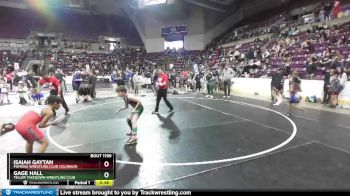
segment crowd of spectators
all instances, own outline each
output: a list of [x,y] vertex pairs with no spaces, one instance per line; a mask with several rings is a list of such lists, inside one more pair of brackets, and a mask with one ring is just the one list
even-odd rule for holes
[[[233,68],[235,77],[265,78],[274,76],[278,70],[283,70],[283,74],[286,78],[294,71],[298,71],[302,79],[316,79],[329,81],[329,75],[335,75],[339,72],[342,83],[348,78],[350,69],[350,22],[339,25],[329,26],[326,22],[321,25],[316,25],[304,32],[300,32],[296,23],[285,32],[280,32],[281,24],[286,23],[284,15],[280,15],[259,26],[251,25],[237,28],[229,32],[219,39],[214,41],[204,51],[187,51],[182,48],[177,50],[168,48],[164,52],[156,53],[147,53],[144,48],[118,48],[109,53],[77,52],[68,52],[53,50],[47,50],[44,55],[48,70],[53,76],[57,69],[63,70],[63,74],[72,75],[79,73],[83,76],[93,73],[99,76],[110,76],[113,84],[125,84],[133,87],[139,83],[140,79],[147,80],[147,84],[152,83],[155,69],[160,66],[169,71],[170,80],[173,87],[181,86],[187,89],[197,89],[198,85],[203,86],[209,73],[215,84],[219,85],[224,66]],[[13,65],[22,58],[21,53],[13,57],[3,50],[0,54],[0,68],[8,70],[4,74],[10,72],[6,66]],[[234,45],[227,48],[221,47],[225,43],[260,35],[270,33],[276,34],[269,39],[259,39],[240,45]],[[65,42],[64,48],[87,48],[84,44],[74,46],[73,42]],[[326,4],[323,10],[327,20],[332,17],[328,10],[330,4]],[[57,44],[53,41],[45,44],[53,47]]]

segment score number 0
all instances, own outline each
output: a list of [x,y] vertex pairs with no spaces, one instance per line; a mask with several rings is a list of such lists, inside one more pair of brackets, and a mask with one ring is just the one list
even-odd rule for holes
[[[107,161],[104,162],[104,167],[107,167],[105,168],[109,167],[109,162]],[[104,175],[105,178],[108,178],[109,176],[109,172],[105,172]]]

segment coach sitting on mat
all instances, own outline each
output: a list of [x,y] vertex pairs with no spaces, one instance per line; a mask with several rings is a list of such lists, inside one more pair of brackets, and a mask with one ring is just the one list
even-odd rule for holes
[[164,73],[162,69],[158,69],[158,75],[156,83],[157,89],[157,98],[155,111],[152,112],[152,114],[158,114],[159,112],[159,104],[162,97],[169,108],[169,113],[173,112],[173,107],[167,98],[167,92],[169,85],[169,80],[168,75]]
[[64,107],[65,111],[65,115],[68,115],[69,109],[67,105],[63,96],[61,85],[60,81],[55,77],[53,76],[48,76],[48,74],[47,73],[43,73],[41,74],[42,80],[41,78],[38,82],[38,92],[40,92],[42,86],[46,84],[50,84],[51,86],[50,95],[54,95],[58,96],[62,98],[62,106]]
[[84,84],[81,86],[80,87],[77,92],[78,94],[77,103],[91,102],[92,100],[91,94],[90,96],[91,90],[90,85]]

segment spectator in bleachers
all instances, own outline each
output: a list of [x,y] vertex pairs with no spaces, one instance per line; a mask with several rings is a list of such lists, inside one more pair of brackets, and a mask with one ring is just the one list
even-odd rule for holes
[[280,48],[280,44],[275,44],[272,48],[272,51],[275,55],[276,53],[278,57],[279,56],[281,47]]
[[331,66],[330,67],[332,60],[333,59],[326,58],[322,58],[320,61],[320,66],[323,67],[330,68]]
[[314,79],[315,71],[316,73],[317,67],[316,62],[314,61],[310,58],[308,58],[305,65],[307,71],[308,77],[309,80]]
[[262,58],[262,52],[260,48],[257,48],[254,53],[254,57],[257,59],[261,60]]
[[262,55],[262,59],[266,60],[270,59],[271,55],[269,51],[267,50],[266,49]]
[[333,69],[338,69],[336,68],[341,67],[341,62],[339,60],[338,56],[334,56],[332,59],[331,64],[330,62],[330,67]]
[[346,44],[346,43],[348,39],[347,39],[343,34],[339,39],[337,43],[336,44],[337,46],[341,46],[345,44]]
[[334,2],[334,6],[332,7],[334,7],[332,12],[334,20],[336,18],[338,18],[339,11],[340,13],[342,10],[342,6],[339,0],[337,0]]
[[307,44],[307,51],[309,54],[313,54],[315,52],[315,48],[313,43],[310,41],[308,41]]
[[[230,60],[238,64],[236,72],[246,72],[248,77],[260,77],[264,75],[272,69],[280,68],[285,61],[288,74],[295,69],[306,69],[309,78],[314,78],[310,73],[314,73],[315,67],[319,66],[321,67],[328,66],[329,62],[333,57],[330,47],[338,45],[345,49],[344,41],[349,39],[345,39],[347,34],[342,34],[340,41],[338,32],[349,31],[341,25],[335,28],[324,26],[315,27],[309,31],[309,35],[300,32],[297,35],[298,27],[292,23],[290,33],[294,37],[287,37],[283,39],[271,41],[267,47],[266,51],[261,55],[259,51],[263,44],[261,41],[253,42],[247,45],[243,44],[243,46],[227,50],[220,48],[220,45],[234,39],[235,37],[239,40],[251,36],[259,35],[267,33],[271,26],[260,24],[257,26],[251,25],[248,27],[231,29],[231,32],[225,36],[225,40],[215,40],[209,48],[199,54],[195,54],[186,56],[188,51],[181,49],[176,51],[169,49],[169,54],[166,58],[173,56],[177,57],[174,64],[176,65],[176,74],[179,69],[184,70],[188,61],[193,60],[208,61],[214,65],[220,60],[228,56],[232,57],[232,51],[234,51],[233,56]],[[127,70],[138,68],[140,72],[154,67],[153,63],[158,63],[165,58],[166,54],[145,54],[144,50],[137,50],[129,48],[112,51],[114,53],[109,55],[103,54],[79,53],[52,53],[52,57],[57,56],[57,58],[52,58],[54,67],[61,66],[66,73],[72,72],[75,66],[79,66],[89,64],[91,69],[99,69],[101,75],[108,73],[115,68],[114,65],[119,65],[118,70],[124,70],[128,66]],[[305,59],[313,55],[317,55],[322,53],[321,64],[309,67],[307,65],[301,68],[297,65],[304,64]],[[338,57],[339,60],[332,63],[333,69],[348,63],[344,57]],[[302,41],[306,41],[302,48],[305,50],[297,51]],[[253,61],[246,62],[244,55],[249,47],[250,48],[246,58]],[[127,83],[128,71],[125,71],[124,83]],[[261,56],[264,59],[268,56],[270,56],[271,61],[260,60]],[[76,48],[83,48],[81,43],[73,45]],[[339,51],[340,49],[334,47],[334,51]],[[329,51],[323,52],[327,46]],[[330,45],[328,39],[332,39]],[[9,55],[5,59],[10,60]],[[306,49],[310,52],[305,54]],[[301,73],[302,77],[306,73]],[[183,81],[182,76],[179,81]],[[250,53],[253,52],[253,57]]]
[[252,48],[250,48],[247,53],[246,55],[246,59],[248,59],[249,60],[254,59],[254,49]]
[[[349,67],[350,67],[350,53],[345,61],[346,66]],[[349,68],[348,71],[350,71]]]
[[290,53],[285,49],[282,49],[281,54],[282,60],[286,62],[290,62],[292,58]]
[[328,48],[323,52],[321,57],[324,58],[332,59],[331,58],[331,56],[333,52],[331,48],[330,47],[326,47]]
[[325,15],[325,20],[328,21],[331,19],[332,4],[331,4],[329,0],[325,5],[324,7]]
[[327,31],[321,31],[321,40],[319,41],[324,42],[325,42],[329,41],[330,37],[329,39],[329,33],[328,35]]
[[285,61],[284,64],[284,73],[285,75],[283,76],[289,76],[292,72],[290,65],[290,60],[289,59]]

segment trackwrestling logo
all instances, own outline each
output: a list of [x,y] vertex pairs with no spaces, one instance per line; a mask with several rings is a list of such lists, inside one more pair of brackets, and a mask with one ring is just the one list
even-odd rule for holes
[[56,196],[57,190],[58,189],[3,189],[2,191],[2,195],[5,196],[39,196],[43,195],[48,196]]

